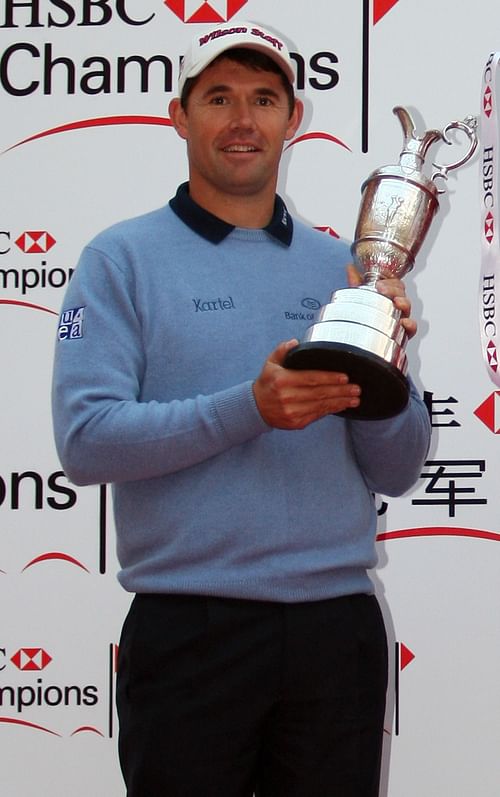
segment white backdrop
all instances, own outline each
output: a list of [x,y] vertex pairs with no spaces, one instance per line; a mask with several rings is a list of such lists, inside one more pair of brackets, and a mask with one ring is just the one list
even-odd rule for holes
[[[280,190],[292,211],[310,224],[352,237],[362,181],[374,168],[397,161],[403,136],[392,106],[408,105],[422,131],[479,112],[481,75],[489,53],[500,48],[500,7],[497,0],[483,0],[478,4],[428,0],[228,0],[62,0],[2,1],[0,5],[1,184],[0,245],[1,404],[0,493],[0,733],[3,793],[20,797],[49,793],[54,797],[110,797],[124,793],[116,755],[116,718],[113,706],[115,647],[130,597],[117,585],[111,510],[107,488],[75,488],[64,477],[52,443],[49,398],[53,341],[64,288],[85,242],[109,223],[165,204],[186,174],[185,146],[166,122],[167,105],[175,90],[179,59],[192,35],[218,19],[250,19],[277,30],[288,39],[298,67],[300,93],[306,102],[305,138],[295,142],[284,155]],[[500,395],[482,363],[477,308],[480,260],[478,156],[449,179],[447,195],[413,273],[405,279],[421,328],[409,348],[412,372],[432,415],[433,437],[429,460],[416,487],[399,500],[377,497],[380,514],[379,566],[373,576],[386,614],[392,657],[382,797],[497,797],[500,793],[500,518],[498,490]],[[454,159],[440,148],[439,159]]]

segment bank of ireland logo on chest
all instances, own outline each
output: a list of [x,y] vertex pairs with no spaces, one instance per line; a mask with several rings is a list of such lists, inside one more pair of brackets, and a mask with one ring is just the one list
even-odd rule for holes
[[236,15],[247,2],[247,0],[213,0],[202,2],[199,0],[164,0],[164,4],[178,16],[183,21],[187,23],[209,23],[226,22]]

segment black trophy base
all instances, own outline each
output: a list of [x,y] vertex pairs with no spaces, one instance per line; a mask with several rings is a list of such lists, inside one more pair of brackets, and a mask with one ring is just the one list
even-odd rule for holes
[[349,409],[337,414],[346,417],[367,420],[375,420],[389,418],[401,412],[407,405],[409,398],[409,386],[408,381],[398,368],[372,353],[345,343],[323,341],[303,342],[288,352],[284,362],[286,368],[297,370],[317,370],[336,371],[347,374],[351,382],[361,387],[361,402],[357,408]]

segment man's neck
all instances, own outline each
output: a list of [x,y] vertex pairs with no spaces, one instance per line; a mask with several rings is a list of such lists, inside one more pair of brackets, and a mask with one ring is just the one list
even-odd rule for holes
[[275,191],[262,192],[257,195],[221,194],[205,190],[201,191],[190,180],[189,187],[189,193],[191,197],[198,205],[224,221],[237,227],[261,229],[269,224],[273,215],[275,200]]

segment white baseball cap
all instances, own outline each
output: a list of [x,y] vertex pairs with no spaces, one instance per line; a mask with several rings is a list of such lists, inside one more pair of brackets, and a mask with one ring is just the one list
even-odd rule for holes
[[295,79],[295,75],[287,46],[280,38],[259,25],[249,22],[241,22],[237,23],[233,22],[221,25],[195,37],[184,57],[179,75],[178,90],[181,96],[186,80],[200,74],[213,60],[226,51],[233,48],[240,47],[260,51],[274,60],[283,71],[292,85]]

